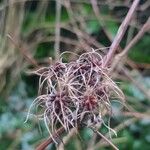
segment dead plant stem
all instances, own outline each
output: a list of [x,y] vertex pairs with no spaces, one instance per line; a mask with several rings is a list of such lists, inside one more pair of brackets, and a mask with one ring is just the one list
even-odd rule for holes
[[[47,139],[42,142],[36,149],[37,150],[45,150],[48,145],[52,143],[53,143],[53,139],[51,137]],[[62,134],[64,132],[64,128],[62,127],[61,127],[52,135],[55,137],[58,135]]]
[[55,43],[54,47],[55,51],[55,59],[56,61],[60,58],[59,57],[60,51],[59,53],[60,49],[59,51],[60,47],[60,26],[61,12],[61,4],[60,0],[57,0],[56,3],[56,19],[55,34]]
[[125,56],[132,47],[140,40],[143,36],[150,28],[150,17],[140,30],[137,34],[129,43],[121,53],[117,55],[112,65],[111,70],[113,70],[116,66],[121,59],[122,61],[123,56]]
[[101,133],[97,130],[92,127],[90,127],[93,131],[103,138],[106,142],[110,144],[114,150],[119,150],[112,142]]
[[118,48],[121,41],[127,29],[128,25],[129,25],[132,18],[137,7],[140,0],[134,0],[134,1],[126,16],[124,20],[120,26],[117,33],[115,38],[113,42],[110,47],[109,51],[106,57],[106,59],[104,63],[104,66],[102,67],[104,67],[108,66],[110,62],[111,62],[114,55],[117,49]]

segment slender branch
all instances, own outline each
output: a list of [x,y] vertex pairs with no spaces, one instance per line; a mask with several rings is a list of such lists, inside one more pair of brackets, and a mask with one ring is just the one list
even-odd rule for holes
[[[137,118],[131,118],[121,123],[113,129],[116,130],[114,131],[118,132],[124,128],[128,126],[134,122],[137,121]],[[98,149],[101,145],[103,143],[104,139],[102,139],[92,148],[94,149]],[[111,137],[112,136],[115,134],[113,132],[105,134],[105,138],[106,136],[108,138],[110,135],[111,133]]]
[[139,41],[148,30],[150,30],[150,17],[140,30],[137,34],[130,42],[121,53],[117,55],[112,65],[111,70],[111,71],[114,70],[114,69],[118,63],[123,57],[123,56],[127,54],[130,49]]
[[132,117],[133,116],[139,119],[144,119],[142,118],[150,119],[150,114],[149,113],[145,113],[135,112],[123,112],[124,116],[131,116]]
[[131,18],[132,18],[137,7],[140,0],[134,0],[134,1],[126,16],[124,20],[120,26],[118,30],[117,34],[113,42],[110,47],[109,51],[106,57],[106,59],[104,63],[104,67],[106,67],[111,61],[117,49],[118,48],[121,41],[130,22]]
[[150,102],[150,94],[145,86],[140,82],[134,79],[130,74],[130,73],[127,68],[123,67],[122,66],[121,70],[128,79],[141,91],[146,97]]
[[[94,133],[94,134],[88,143],[87,150],[94,150],[95,142],[97,138],[97,133]],[[101,125],[102,124],[99,125],[95,128],[100,129]]]
[[92,127],[90,127],[92,130],[100,136],[108,143],[112,146],[114,150],[119,150],[112,142],[101,133],[97,130]]
[[10,40],[15,46],[16,48],[20,50],[20,51],[26,59],[27,61],[28,59],[28,63],[29,62],[36,67],[39,67],[37,61],[30,56],[27,52],[27,50],[22,47],[20,47],[20,45],[16,42],[12,36],[8,34],[7,36]]
[[99,23],[102,27],[104,32],[110,41],[112,41],[112,37],[110,33],[105,29],[105,23],[103,18],[100,14],[100,13],[98,5],[98,1],[96,0],[91,0],[91,5],[92,3],[93,10],[97,19]]
[[127,55],[127,53],[131,48],[132,47],[142,38],[146,31],[147,32],[150,28],[150,17],[140,30],[137,35],[133,38],[131,42],[127,45],[122,53],[120,53],[120,57],[124,56],[126,53]]
[[[36,149],[37,150],[45,150],[48,145],[52,143],[53,143],[53,139],[51,137],[47,139],[42,142]],[[61,127],[56,131],[57,132],[53,134],[53,137],[57,137],[57,135],[59,135],[64,132],[64,128],[62,127]]]
[[60,51],[59,53],[60,45],[60,26],[61,12],[61,1],[60,0],[56,0],[56,19],[55,34],[55,43],[54,47],[55,51],[55,59],[58,60],[59,59],[59,55]]

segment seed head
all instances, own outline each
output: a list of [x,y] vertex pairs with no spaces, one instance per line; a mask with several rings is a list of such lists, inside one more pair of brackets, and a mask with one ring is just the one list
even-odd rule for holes
[[39,87],[39,96],[33,102],[30,108],[29,112],[35,106],[40,109],[41,114],[36,115],[45,121],[46,126],[50,134],[56,130],[58,126],[62,125],[67,132],[72,128],[77,127],[83,124],[86,126],[89,126],[89,124],[95,125],[102,122],[103,118],[106,113],[109,114],[111,113],[111,105],[110,100],[114,98],[123,99],[123,94],[118,87],[108,75],[108,68],[103,68],[103,61],[102,57],[98,52],[93,50],[93,51],[85,53],[79,56],[77,60],[69,62],[70,63],[65,63],[61,61],[55,63],[47,67],[42,68],[36,71],[37,74],[40,74]]

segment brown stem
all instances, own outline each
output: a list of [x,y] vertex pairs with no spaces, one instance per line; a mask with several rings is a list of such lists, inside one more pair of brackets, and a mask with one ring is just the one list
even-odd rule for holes
[[148,30],[150,30],[150,17],[140,30],[137,34],[129,43],[124,49],[121,53],[116,56],[114,62],[112,64],[111,69],[111,73],[113,71],[116,66],[119,62],[120,61],[122,60],[124,55],[126,55],[131,48],[139,41]]
[[[46,148],[49,144],[53,143],[53,139],[51,137],[47,139],[42,142],[35,150],[45,150]],[[56,135],[59,135],[64,132],[64,128],[62,127],[60,127],[53,135],[54,138],[58,136]]]
[[60,26],[61,12],[61,2],[62,1],[58,0],[56,2],[56,19],[55,34],[55,43],[54,47],[55,51],[55,60],[57,61],[59,58],[60,49],[59,51],[60,45]]
[[135,112],[123,112],[124,116],[129,116],[133,117],[133,116],[137,118],[141,119],[145,118],[150,119],[150,114],[149,113],[145,113]]
[[117,49],[118,48],[121,41],[130,22],[131,18],[132,18],[137,7],[140,0],[134,0],[134,1],[126,16],[124,20],[120,26],[118,30],[117,34],[113,42],[110,47],[109,51],[106,57],[106,59],[104,63],[104,67],[106,67],[111,61]]
[[147,32],[150,28],[150,16],[149,19],[147,21],[140,30],[137,35],[133,38],[131,42],[127,45],[122,53],[120,53],[120,57],[124,56],[130,49],[132,47],[142,38],[146,31]]
[[119,150],[114,144],[101,133],[97,130],[96,130],[92,127],[90,127],[93,131],[103,138],[107,143],[111,145],[114,150]]

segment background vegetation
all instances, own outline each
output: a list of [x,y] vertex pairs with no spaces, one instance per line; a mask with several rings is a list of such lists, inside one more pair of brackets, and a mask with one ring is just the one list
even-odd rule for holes
[[[50,58],[55,60],[57,56],[56,50],[60,48],[60,52],[69,51],[80,54],[92,48],[96,49],[110,46],[117,32],[118,28],[128,11],[131,4],[131,0],[80,0],[63,0],[59,1],[51,0],[0,0],[0,150],[33,150],[43,139],[48,137],[48,134],[43,123],[39,121],[34,117],[24,124],[28,108],[37,95],[38,87],[38,76],[31,74],[31,71],[36,70],[36,63],[39,66],[48,66],[51,62]],[[150,89],[150,34],[148,31],[142,38],[117,65],[111,76],[118,84],[125,94],[126,98],[126,104],[130,110],[125,109],[120,103],[112,103],[113,109],[113,115],[111,119],[111,127],[117,131],[118,137],[112,136],[112,142],[122,150],[148,150],[150,146]],[[76,135],[72,135],[65,146],[65,150],[79,150],[84,149],[89,150],[108,149],[112,149],[109,145],[92,133],[91,129],[83,128],[80,133],[80,138]],[[139,31],[150,15],[150,0],[141,0],[133,18],[120,45],[120,51],[124,48]],[[65,55],[64,60],[66,61],[74,59],[74,55]],[[108,131],[105,127],[101,127],[100,131],[108,136]],[[108,48],[101,52],[103,55],[107,53]],[[47,149],[55,149],[53,144]],[[61,15],[59,20],[59,11]]]

